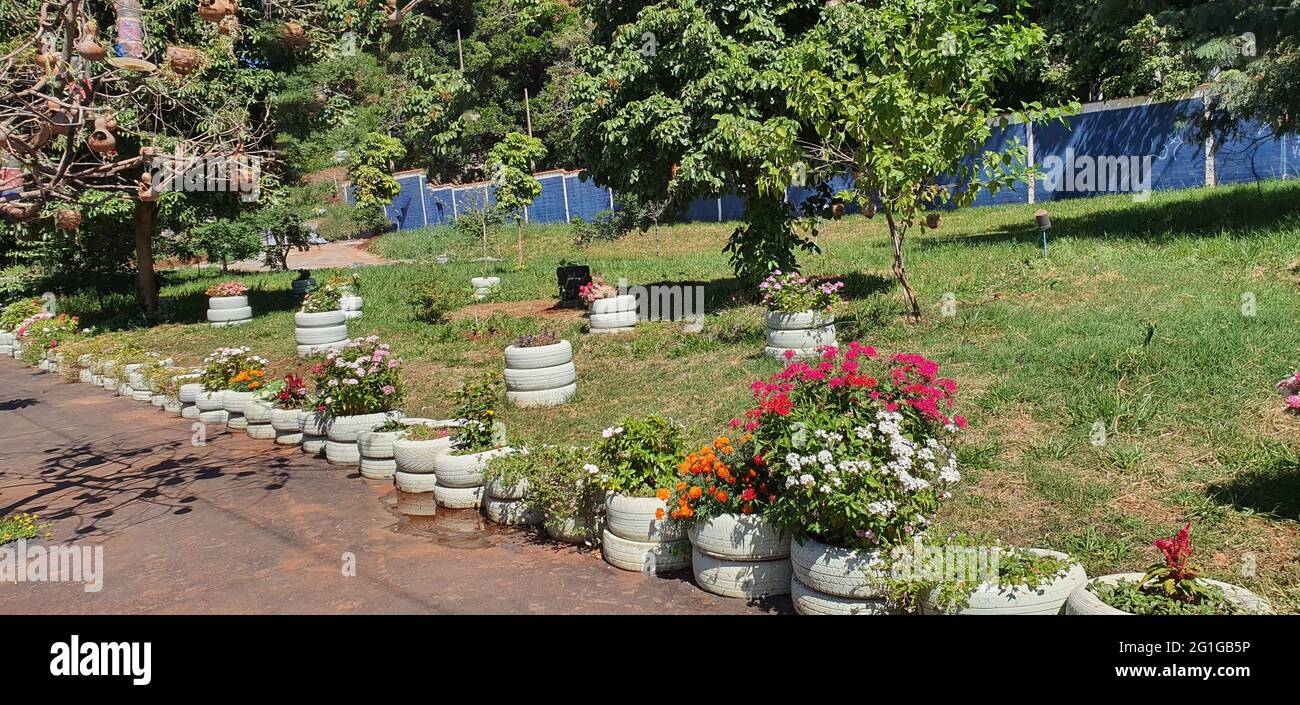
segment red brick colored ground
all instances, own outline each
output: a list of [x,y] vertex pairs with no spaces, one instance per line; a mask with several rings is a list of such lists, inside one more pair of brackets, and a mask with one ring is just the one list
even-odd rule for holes
[[[206,446],[193,446],[191,422],[84,384],[68,384],[7,359],[0,359],[0,516],[30,511],[52,524],[53,537],[45,544],[88,543],[104,546],[105,584],[99,593],[85,593],[79,583],[0,583],[0,614],[185,613],[723,613],[789,612],[787,598],[756,604],[716,597],[695,588],[688,572],[654,579],[613,569],[592,553],[549,542],[532,533],[485,524],[474,512],[444,512],[432,520],[411,520],[397,513],[392,483],[361,479],[355,469],[336,467],[298,452],[209,425]],[[356,576],[343,576],[343,553],[355,554]]]

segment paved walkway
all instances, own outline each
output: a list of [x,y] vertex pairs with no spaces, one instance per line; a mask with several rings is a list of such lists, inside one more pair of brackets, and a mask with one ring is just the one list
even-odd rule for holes
[[[443,512],[431,519],[406,518],[396,512],[392,483],[362,479],[356,472],[211,425],[205,447],[193,446],[190,422],[84,384],[67,384],[8,359],[0,359],[0,515],[33,512],[52,524],[53,536],[46,544],[87,543],[104,546],[105,584],[99,593],[85,593],[79,583],[0,583],[0,613],[758,613],[790,610],[787,598],[761,604],[715,597],[694,587],[688,573],[652,578],[613,569],[592,553],[544,541],[532,533],[485,524],[474,512]],[[343,555],[355,554],[356,576],[343,576]]]

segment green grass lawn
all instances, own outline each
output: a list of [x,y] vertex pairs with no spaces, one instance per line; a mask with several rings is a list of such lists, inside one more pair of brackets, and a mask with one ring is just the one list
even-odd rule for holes
[[[900,292],[889,277],[890,249],[884,223],[855,217],[827,225],[820,239],[821,254],[804,257],[803,271],[845,277],[849,299],[841,314],[840,340],[865,340],[887,352],[924,351],[962,384],[959,396],[972,425],[960,450],[967,482],[942,515],[942,527],[972,531],[1013,543],[1071,550],[1092,574],[1143,568],[1157,557],[1149,542],[1192,520],[1196,556],[1209,575],[1257,589],[1283,611],[1300,611],[1300,419],[1283,413],[1273,383],[1300,365],[1300,184],[1275,184],[1159,193],[1143,204],[1122,196],[1048,203],[1055,224],[1044,259],[1030,206],[987,208],[946,215],[941,229],[908,241],[909,273],[928,314],[924,324],[906,323]],[[409,363],[407,413],[425,416],[447,415],[446,393],[475,371],[501,365],[502,350],[515,335],[555,326],[575,344],[581,397],[558,409],[501,411],[517,442],[564,441],[586,444],[623,415],[662,411],[681,421],[703,442],[748,404],[748,382],[779,367],[760,356],[764,331],[759,307],[741,300],[722,249],[730,224],[691,224],[663,228],[661,257],[652,232],[578,249],[567,226],[540,226],[527,229],[528,266],[513,273],[513,230],[503,229],[493,247],[505,261],[490,267],[503,280],[500,301],[518,302],[555,297],[554,268],[562,262],[586,263],[612,281],[625,276],[632,284],[702,282],[708,287],[708,315],[702,335],[685,334],[675,323],[642,324],[631,336],[583,337],[578,319],[525,318],[485,306],[468,307],[449,325],[416,323],[405,300],[416,282],[434,275],[462,285],[483,272],[476,245],[442,228],[394,233],[374,243],[388,257],[417,259],[423,262],[361,269],[366,315],[351,327],[354,334],[380,333]],[[222,275],[189,271],[172,274],[162,293],[173,300],[177,322],[123,334],[193,364],[218,345],[247,344],[279,365],[277,374],[305,367],[294,355],[290,274],[249,275],[255,322],[230,330],[205,326],[203,290]],[[108,315],[116,301],[80,303],[90,318]],[[956,300],[956,316],[942,316],[941,303],[949,291]],[[455,256],[451,265],[435,265],[428,258],[446,252]],[[1093,445],[1093,428],[1106,428],[1105,445]]]

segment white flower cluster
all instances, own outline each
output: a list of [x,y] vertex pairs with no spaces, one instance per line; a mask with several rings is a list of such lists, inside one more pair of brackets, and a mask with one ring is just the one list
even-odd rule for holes
[[602,436],[607,439],[624,432],[624,427],[620,426],[616,427],[611,427],[607,428],[602,431]]

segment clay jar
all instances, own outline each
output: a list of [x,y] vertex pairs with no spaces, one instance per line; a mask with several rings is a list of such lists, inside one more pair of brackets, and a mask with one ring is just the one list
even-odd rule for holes
[[98,41],[98,27],[96,22],[88,19],[83,25],[83,32],[75,46],[77,52],[84,61],[91,62],[100,61],[106,57],[106,50]]
[[100,116],[95,119],[94,127],[87,140],[88,148],[97,153],[105,153],[114,151],[116,147],[116,141],[111,130],[116,127],[116,119],[106,116]]

